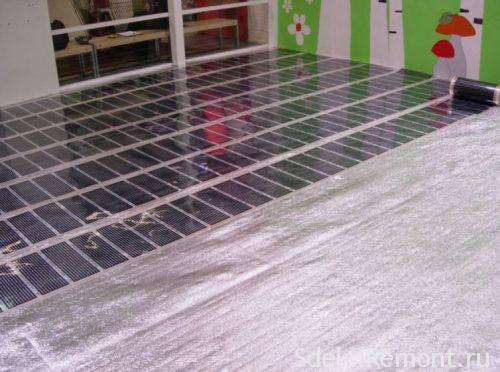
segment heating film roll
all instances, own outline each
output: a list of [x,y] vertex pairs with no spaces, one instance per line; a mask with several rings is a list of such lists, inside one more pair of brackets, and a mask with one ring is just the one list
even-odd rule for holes
[[456,77],[451,80],[450,90],[450,94],[454,97],[469,100],[500,106],[500,87],[494,84],[463,78],[458,78]]

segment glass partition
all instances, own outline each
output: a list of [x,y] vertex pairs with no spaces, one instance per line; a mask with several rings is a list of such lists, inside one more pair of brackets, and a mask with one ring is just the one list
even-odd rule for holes
[[[186,53],[187,58],[224,51],[235,50],[248,47],[268,44],[268,3],[260,3],[250,6],[246,1],[224,0],[190,0],[183,3],[185,9],[183,18]],[[245,6],[217,9],[218,4],[223,6],[245,2]],[[211,7],[210,11],[190,12],[205,7]]]
[[[268,14],[269,0],[244,1],[240,0],[48,0],[57,69],[61,86],[68,84],[152,66],[170,64],[172,60],[172,55],[186,55],[187,59],[222,52],[227,55],[247,47],[267,45],[269,36]],[[171,52],[169,17],[173,17],[176,29],[182,27],[181,36],[184,40],[185,50],[180,43],[176,54]],[[174,10],[175,14],[169,14],[169,2]],[[184,64],[177,58],[179,65]]]
[[99,77],[144,67],[172,62],[169,42],[168,17],[168,6],[166,1],[162,0],[49,0],[49,8],[57,69],[61,85]]
[[182,0],[182,7],[184,10],[189,9],[201,8],[203,7],[214,6],[230,4],[241,2],[245,2],[248,0]]
[[[116,20],[122,20],[140,16],[165,13],[168,12],[168,5],[166,0],[48,0],[49,10],[51,19],[59,19],[63,21],[67,27],[72,27],[80,25],[85,25]],[[116,26],[119,32],[126,28],[126,25]]]

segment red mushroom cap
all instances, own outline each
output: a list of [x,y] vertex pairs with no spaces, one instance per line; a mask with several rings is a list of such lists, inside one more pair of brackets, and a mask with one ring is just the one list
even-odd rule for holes
[[442,17],[439,24],[436,29],[437,33],[445,35],[457,35],[461,37],[467,37],[476,35],[476,32],[472,24],[464,17],[460,15],[453,15],[448,13],[444,13]]
[[441,58],[453,58],[455,55],[454,47],[453,46],[449,41],[445,40],[440,40],[433,45],[432,51],[435,55]]

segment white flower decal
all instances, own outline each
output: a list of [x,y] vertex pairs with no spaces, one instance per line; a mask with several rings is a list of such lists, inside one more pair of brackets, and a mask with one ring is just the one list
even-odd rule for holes
[[304,41],[304,35],[308,35],[312,32],[309,26],[305,24],[306,20],[306,16],[302,14],[303,15],[294,14],[293,19],[294,23],[289,25],[288,27],[288,31],[291,35],[295,35],[296,39],[296,43],[300,46],[303,45]]
[[292,9],[292,0],[284,0],[283,2],[283,6],[282,6],[286,13],[289,13]]
[[307,0],[305,1],[309,4],[312,4],[313,0]]

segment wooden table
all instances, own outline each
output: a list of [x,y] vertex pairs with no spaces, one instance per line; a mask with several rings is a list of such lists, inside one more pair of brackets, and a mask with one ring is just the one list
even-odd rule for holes
[[94,37],[88,42],[93,45],[96,50],[99,50],[146,41],[155,40],[168,39],[169,35],[168,30],[137,30],[137,35],[129,36],[123,36],[116,34],[108,35],[104,36]]
[[[155,41],[155,50],[158,57],[160,56],[160,42],[168,42],[169,34],[169,30],[153,29],[147,29],[145,30],[136,30],[137,35],[129,36],[122,36],[117,34],[94,37],[88,42],[93,49],[93,65],[96,66],[96,75],[99,76],[98,57],[97,53],[99,50],[148,41]],[[222,47],[222,28],[227,27],[236,27],[235,38],[235,42],[236,48],[239,48],[239,25],[236,19],[215,18],[213,19],[185,22],[184,27],[184,33],[188,34],[215,29],[219,29],[219,42]]]
[[95,62],[94,49],[92,45],[86,44],[79,44],[75,41],[70,41],[65,49],[55,51],[55,58],[57,59],[69,57],[74,56],[78,56],[79,58],[80,70],[83,76],[85,70],[85,66],[83,56],[85,54],[91,54],[92,69],[94,77],[98,77],[98,67]]
[[[100,50],[126,45],[153,40],[155,43],[155,52],[159,59],[160,53],[160,43],[162,39],[168,40],[169,34],[168,30],[162,30],[151,29],[147,30],[139,30],[133,31],[138,33],[137,35],[129,36],[123,36],[116,34],[94,37],[88,42],[94,47],[94,57],[96,66],[98,66],[98,51]],[[99,77],[99,68],[97,68],[98,74]]]

